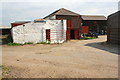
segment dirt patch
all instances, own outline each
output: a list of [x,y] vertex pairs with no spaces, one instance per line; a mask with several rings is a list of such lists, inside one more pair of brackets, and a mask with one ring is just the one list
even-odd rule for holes
[[[4,45],[2,50],[3,52],[3,64],[10,67],[11,65],[11,71],[9,75],[3,77],[22,78],[117,78],[118,76],[118,56],[114,50],[117,50],[117,47],[110,47],[110,45],[100,44],[101,43],[106,41],[106,36],[101,36],[97,39],[89,40],[75,40],[67,41],[66,43],[58,45],[44,45],[38,44],[34,46],[30,45],[18,46],[10,46]],[[110,49],[112,50],[107,50]]]

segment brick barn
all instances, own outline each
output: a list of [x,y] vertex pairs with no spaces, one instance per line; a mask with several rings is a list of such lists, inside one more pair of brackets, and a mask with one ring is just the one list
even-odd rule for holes
[[112,14],[108,16],[108,21],[107,19],[108,23],[107,34],[107,42],[111,43],[120,44],[120,11],[117,12]]
[[82,26],[88,26],[89,30],[89,31],[99,33],[99,35],[104,35],[106,33],[107,23],[107,18],[105,16],[101,16],[97,15],[96,16],[92,15],[83,15],[81,16],[82,20]]
[[80,32],[81,28],[81,16],[78,14],[63,8],[62,8],[58,10],[45,17],[44,19],[52,19],[61,20],[65,20],[63,19],[67,20],[67,25],[66,38],[67,40],[74,39],[80,39],[81,37],[81,30]]

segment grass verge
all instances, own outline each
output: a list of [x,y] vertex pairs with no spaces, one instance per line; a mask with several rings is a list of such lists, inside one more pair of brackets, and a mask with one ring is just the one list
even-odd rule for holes
[[50,44],[50,42],[39,42],[41,43],[36,43],[39,44]]
[[96,37],[85,37],[80,39],[81,40],[87,40],[92,39],[96,39]]
[[13,46],[19,46],[23,44],[13,43],[11,42],[6,45]]
[[[24,45],[35,44],[33,42],[23,43],[25,44],[13,43],[11,42],[6,45],[13,46],[19,46]],[[41,42],[39,43],[35,43],[38,44],[50,44],[50,42]]]

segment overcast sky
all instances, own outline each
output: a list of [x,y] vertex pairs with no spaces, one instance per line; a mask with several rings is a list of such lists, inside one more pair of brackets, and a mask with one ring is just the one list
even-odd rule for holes
[[111,14],[117,11],[118,11],[118,1],[120,0],[104,0],[104,2],[100,0],[81,0],[83,1],[79,0],[16,0],[18,1],[14,0],[2,0],[2,2],[0,4],[2,4],[2,6],[0,6],[0,19],[2,19],[2,22],[1,20],[0,25],[10,25],[11,22],[18,21],[31,20],[33,21],[35,19],[42,18],[55,11],[56,10],[61,9],[59,8],[64,8],[80,14],[83,15],[105,15],[106,17]]

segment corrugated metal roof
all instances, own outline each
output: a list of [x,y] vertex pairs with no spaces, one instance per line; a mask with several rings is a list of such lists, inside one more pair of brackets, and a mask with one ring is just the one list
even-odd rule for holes
[[83,20],[106,20],[108,19],[104,16],[99,16],[95,15],[97,16],[93,15],[83,15],[81,16]]
[[80,15],[69,10],[62,8],[58,10],[45,17],[44,19],[50,16],[57,15],[71,15],[75,16]]

